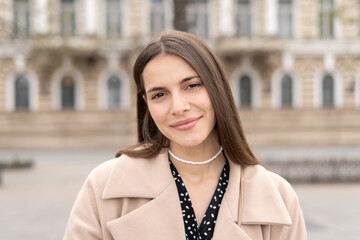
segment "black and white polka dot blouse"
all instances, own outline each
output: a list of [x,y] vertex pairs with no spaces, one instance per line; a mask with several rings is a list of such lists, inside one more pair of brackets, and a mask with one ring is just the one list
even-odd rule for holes
[[230,167],[227,159],[219,179],[217,187],[214,193],[212,198],[198,229],[197,222],[193,208],[190,198],[184,183],[175,167],[169,159],[171,171],[177,186],[182,212],[185,229],[186,240],[208,240],[212,239],[213,234],[219,209],[228,184],[229,178],[229,173]]

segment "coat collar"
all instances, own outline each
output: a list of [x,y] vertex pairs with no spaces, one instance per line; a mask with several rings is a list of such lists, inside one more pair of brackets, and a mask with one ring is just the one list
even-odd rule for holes
[[[177,196],[174,181],[170,171],[168,160],[168,154],[165,150],[161,153],[152,159],[132,158],[123,154],[118,160],[110,175],[102,196],[104,199],[123,198],[145,198],[154,199],[159,197],[171,187],[173,195]],[[291,225],[291,219],[277,187],[274,182],[269,172],[259,165],[244,167],[243,176],[243,209],[242,224],[276,224]],[[240,165],[234,163],[230,161],[230,170],[229,183],[225,194],[222,205],[226,206],[226,215],[234,222],[238,221],[240,178]],[[219,218],[216,224],[219,225]],[[179,216],[181,211],[179,207]]]
[[133,197],[138,198],[149,198],[151,199],[157,197],[169,184],[173,179],[169,169],[168,156],[166,150],[153,158],[146,159],[140,158],[132,158],[125,155],[122,155],[118,160],[110,175],[102,196],[105,199]]
[[243,209],[242,224],[251,224],[249,225],[258,224],[285,225],[291,225],[292,223],[290,215],[282,197],[276,182],[271,175],[272,173],[268,172],[265,168],[259,165],[253,165],[244,167],[243,175]]

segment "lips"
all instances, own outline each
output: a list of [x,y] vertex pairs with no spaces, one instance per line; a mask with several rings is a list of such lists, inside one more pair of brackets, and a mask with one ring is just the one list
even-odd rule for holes
[[176,122],[169,126],[177,130],[184,131],[190,129],[196,125],[200,119],[202,117],[194,117],[190,118]]

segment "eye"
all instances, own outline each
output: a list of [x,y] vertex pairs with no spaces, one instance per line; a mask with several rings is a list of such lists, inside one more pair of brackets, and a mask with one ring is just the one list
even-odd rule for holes
[[162,93],[158,93],[154,94],[151,98],[151,100],[159,99],[160,98],[164,96],[166,94]]
[[199,83],[192,83],[188,84],[186,88],[190,88],[189,89],[200,87],[202,85]]

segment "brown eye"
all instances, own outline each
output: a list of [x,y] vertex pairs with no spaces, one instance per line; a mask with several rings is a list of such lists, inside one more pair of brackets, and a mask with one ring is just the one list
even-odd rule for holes
[[201,84],[199,83],[192,83],[188,85],[187,88],[191,89],[194,88],[201,86]]
[[158,94],[154,94],[151,98],[151,100],[157,99],[160,98],[166,94],[163,93],[156,93]]

